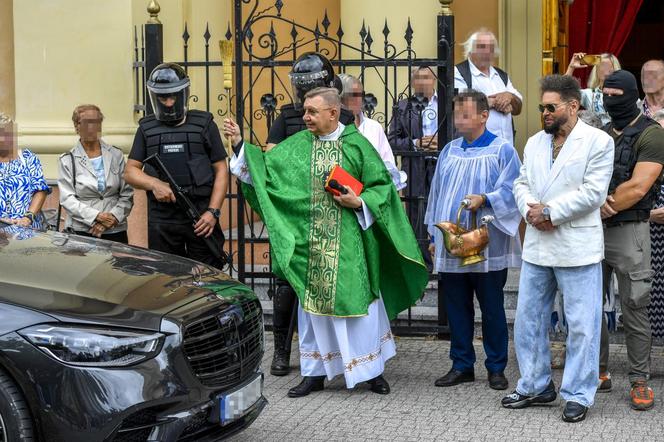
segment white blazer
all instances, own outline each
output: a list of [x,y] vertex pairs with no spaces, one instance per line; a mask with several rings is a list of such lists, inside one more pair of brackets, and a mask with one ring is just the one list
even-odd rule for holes
[[88,231],[93,224],[99,212],[111,212],[117,219],[119,224],[103,233],[115,233],[127,230],[127,218],[133,205],[133,188],[125,182],[123,176],[126,163],[123,153],[119,148],[106,144],[102,139],[101,148],[105,175],[106,189],[101,193],[97,187],[97,177],[94,168],[79,141],[75,147],[70,151],[74,157],[76,176],[76,189],[74,185],[71,157],[68,152],[60,156],[58,182],[60,198],[60,203],[67,213],[65,227],[80,231]]
[[549,232],[542,232],[528,224],[526,231],[522,259],[536,265],[551,267],[569,267],[587,265],[600,262],[604,256],[604,242],[600,208],[605,201],[613,169],[614,143],[610,135],[579,120],[565,142],[556,160],[552,166],[552,135],[540,131],[529,139],[524,150],[524,158],[519,177],[514,183],[513,190],[518,207],[524,219],[529,209],[528,203],[542,203],[550,207],[551,220],[556,229]]

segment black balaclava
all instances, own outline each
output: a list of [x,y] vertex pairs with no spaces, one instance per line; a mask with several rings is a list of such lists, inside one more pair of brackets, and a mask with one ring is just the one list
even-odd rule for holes
[[604,88],[613,88],[623,90],[623,95],[618,95],[610,96],[603,94],[603,103],[604,107],[610,116],[614,127],[619,130],[623,129],[633,120],[638,116],[640,112],[637,106],[638,92],[637,81],[633,74],[625,70],[616,70],[606,78],[603,85]]

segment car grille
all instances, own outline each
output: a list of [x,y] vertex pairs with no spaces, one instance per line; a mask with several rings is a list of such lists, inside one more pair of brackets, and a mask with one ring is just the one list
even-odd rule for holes
[[185,324],[183,345],[184,353],[194,373],[203,385],[221,388],[231,387],[243,381],[256,371],[261,361],[263,353],[263,327],[262,310],[258,300],[252,299],[231,306],[222,311],[217,311],[210,315]]

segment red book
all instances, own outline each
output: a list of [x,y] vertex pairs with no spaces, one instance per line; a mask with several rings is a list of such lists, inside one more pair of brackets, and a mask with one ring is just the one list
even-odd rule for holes
[[349,186],[358,197],[363,189],[363,184],[337,164],[331,169],[325,181],[325,190],[336,196],[340,195],[339,191],[330,187],[329,185],[330,181],[335,180],[342,186]]

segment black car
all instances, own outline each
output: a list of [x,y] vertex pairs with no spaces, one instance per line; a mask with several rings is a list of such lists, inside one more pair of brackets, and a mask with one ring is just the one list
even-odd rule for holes
[[247,287],[214,269],[191,260],[135,247],[56,232],[41,232],[0,223],[0,441],[217,441],[250,426],[267,403],[262,394],[263,378],[260,365],[264,349],[262,308],[255,294]]

